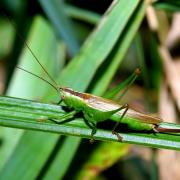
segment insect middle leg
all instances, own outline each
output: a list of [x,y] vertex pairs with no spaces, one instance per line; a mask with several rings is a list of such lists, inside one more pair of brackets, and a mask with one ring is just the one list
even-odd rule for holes
[[62,103],[63,99],[61,99],[55,104],[60,105]]
[[92,144],[94,141],[94,134],[96,134],[97,130],[96,123],[90,122],[85,119],[85,122],[91,129],[92,130],[91,133],[90,143]]
[[116,124],[115,125],[112,131],[112,134],[116,135],[119,141],[122,141],[122,137],[120,136],[118,132],[116,132],[116,129],[119,124],[125,115],[129,108],[129,105],[127,104],[123,105],[119,110],[120,111],[124,109],[124,111],[120,117],[120,118]]
[[77,111],[75,110],[72,111],[64,115],[57,119],[50,118],[48,119],[58,124],[64,123],[66,121],[74,117],[75,114],[77,114]]

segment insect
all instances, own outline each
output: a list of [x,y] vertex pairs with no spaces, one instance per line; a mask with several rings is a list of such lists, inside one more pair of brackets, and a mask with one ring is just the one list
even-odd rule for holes
[[[52,80],[53,84],[41,77],[20,67],[18,68],[39,78],[51,85],[55,89],[60,93],[60,100],[59,104],[63,101],[71,111],[63,116],[59,119],[50,119],[57,123],[61,123],[61,122],[72,118],[81,111],[83,113],[86,124],[92,129],[90,142],[92,143],[94,140],[94,136],[97,130],[97,123],[104,121],[109,119],[117,121],[112,131],[113,134],[116,135],[119,141],[123,140],[116,130],[120,122],[121,123],[126,124],[129,129],[137,131],[145,131],[157,133],[160,132],[180,132],[180,129],[172,129],[160,128],[159,125],[162,121],[160,118],[145,114],[141,113],[129,108],[128,104],[121,105],[111,100],[90,94],[86,93],[77,92],[70,88],[66,87],[58,87],[57,83],[53,79],[40,63],[38,59],[35,58],[42,67],[51,80]],[[137,69],[129,82],[127,87],[124,92],[128,89],[129,85],[135,80],[139,73],[139,69]],[[127,118],[124,119],[125,113]]]
[[[46,69],[45,69],[24,39],[18,34],[25,44],[31,53],[34,58],[42,68],[47,75],[51,80],[50,82],[43,78],[25,69],[18,67],[18,68],[39,78],[47,83],[53,87],[57,91],[60,93],[60,100],[59,104],[63,101],[71,111],[63,116],[59,119],[52,120],[57,123],[61,122],[65,120],[73,118],[77,113],[82,112],[86,123],[92,130],[91,133],[91,143],[97,130],[97,123],[108,120],[108,119],[117,121],[112,131],[113,134],[116,135],[119,141],[123,140],[116,130],[119,124],[119,123],[123,123],[127,125],[129,129],[141,131],[164,132],[180,132],[180,129],[170,129],[160,128],[159,125],[161,122],[160,118],[140,113],[134,110],[129,108],[128,104],[121,105],[111,100],[97,96],[91,94],[78,92],[70,88],[66,87],[59,87],[55,80],[51,76]],[[127,88],[133,82],[139,73],[139,70],[136,70],[134,75],[130,82],[128,83]],[[127,118],[125,118],[125,114]]]

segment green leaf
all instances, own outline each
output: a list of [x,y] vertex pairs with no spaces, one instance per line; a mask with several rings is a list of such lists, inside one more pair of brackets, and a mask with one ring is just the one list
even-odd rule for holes
[[[64,86],[68,86],[74,89],[81,91],[87,88],[88,84],[92,79],[95,74],[97,69],[103,62],[110,52],[114,46],[129,20],[139,3],[141,1],[135,0],[137,1],[132,0],[128,1],[114,1],[114,2],[105,14],[96,28],[93,32],[88,38],[83,45],[80,51],[76,57],[73,60],[66,68],[67,70],[63,71],[59,80],[59,83]],[[77,75],[77,69],[85,70],[84,74],[83,79],[77,79],[74,81],[73,77]],[[92,64],[89,67],[88,63]],[[62,79],[68,79],[65,81]],[[83,82],[89,82],[87,83],[81,83]],[[78,86],[81,85],[81,88]]]
[[70,163],[74,157],[74,155],[76,151],[79,146],[80,143],[79,138],[70,136],[68,137],[66,137],[61,147],[58,152],[55,156],[54,162],[53,160],[51,164],[49,164],[49,168],[47,172],[46,170],[43,180],[52,179],[52,176],[54,176],[53,180],[54,179],[63,179],[64,176],[67,171],[68,166],[69,168]]
[[13,43],[14,33],[15,33],[13,28],[7,23],[7,21],[2,20],[4,19],[0,19],[0,27],[1,25],[0,32],[0,39],[4,40],[2,41],[4,42],[0,44],[0,60],[6,56],[7,56],[10,51],[11,51]]
[[[57,50],[57,42],[52,31],[49,26],[50,25],[41,18],[43,17],[37,17],[34,21],[32,27],[31,32],[29,36],[29,41],[28,39],[27,43],[36,56],[41,62],[44,67],[48,66],[48,69],[49,73],[53,75],[54,74],[53,70],[56,65],[51,62],[56,58],[55,54]],[[15,70],[9,86],[6,94],[10,96],[12,96],[31,99],[39,99],[46,95],[46,94],[51,88],[48,84],[41,81],[37,78],[22,71],[16,68]],[[44,73],[42,69],[35,60],[30,51],[25,46],[19,60],[18,66],[36,74],[43,77]],[[36,86],[37,88],[37,83],[39,87],[39,88],[37,92]]]
[[[66,123],[58,125],[48,119],[52,117],[55,118],[61,117],[64,112],[60,108],[59,106],[30,101],[26,100],[7,97],[0,97],[0,125],[3,126],[33,130],[49,132],[67,135],[78,136],[84,138],[90,138],[91,134],[91,129],[84,124],[83,119],[79,119]],[[122,137],[124,143],[139,144],[156,148],[164,148],[169,149],[180,150],[180,134],[170,133],[158,133],[154,134],[150,133],[131,133],[119,133]],[[111,131],[103,130],[98,129],[95,135],[95,140],[118,141],[117,136],[113,135]],[[159,127],[165,128],[180,129],[180,125],[169,123],[161,123]],[[129,118],[126,115],[125,118]],[[138,120],[134,118],[135,121]]]
[[[41,168],[41,164],[45,164],[46,160],[47,159],[43,157],[48,157],[50,150],[52,153],[53,147],[54,144],[55,146],[58,135],[49,133],[46,133],[47,136],[45,141],[41,141],[44,137],[44,133],[42,132],[30,132],[37,138],[33,139],[29,138],[30,137],[28,133],[24,133],[22,138],[21,138],[17,147],[14,151],[13,154],[19,155],[20,152],[22,160],[23,158],[25,162],[25,166],[20,164],[22,162],[18,162],[19,166],[15,166],[17,165],[17,157],[12,155],[10,161],[7,162],[5,167],[9,167],[7,168],[3,168],[1,173],[0,173],[4,180],[5,179],[21,179],[22,177],[22,172],[24,173],[23,176],[27,179],[31,179],[31,178],[35,179],[35,174],[34,170],[38,172],[40,172]],[[27,148],[31,149],[32,152],[28,154],[28,159],[27,157],[26,150]],[[12,174],[9,173],[10,170],[17,170],[16,173]],[[33,164],[34,168],[31,168],[32,164],[32,161],[35,157],[35,161]],[[41,144],[41,149],[39,149],[39,144]],[[28,171],[27,169],[27,165],[29,166]],[[20,168],[20,170],[16,169]]]
[[82,168],[80,165],[80,168],[78,172],[77,173],[76,179],[79,180],[85,179],[87,177],[90,179],[94,179],[104,170],[110,167],[122,157],[128,153],[129,147],[128,148],[127,144],[119,143],[115,143],[105,142],[98,145],[98,146],[92,153],[88,158],[87,162],[84,163]]
[[[141,22],[142,22],[145,12],[145,4],[143,3],[141,3],[131,17],[131,18],[126,25],[125,29],[124,30],[121,34],[113,50],[109,56],[107,60],[112,63],[109,63],[106,70],[105,71],[105,67],[103,67],[103,74],[99,75],[99,73],[96,78],[99,80],[95,83],[94,84],[92,92],[94,94],[101,95],[104,93],[116,72],[126,53],[139,27]],[[102,86],[106,88],[101,88]]]
[[65,40],[65,41],[72,56],[76,54],[77,53],[79,49],[79,45],[77,40],[76,35],[74,31],[75,27],[73,25],[70,21],[65,14],[64,9],[65,7],[62,1],[54,0],[49,0],[43,1],[45,0],[39,0],[40,3],[46,14],[56,29],[58,36]]
[[93,12],[86,10],[73,6],[69,5],[65,5],[65,11],[67,15],[75,19],[82,20],[80,21],[85,21],[87,23],[94,24],[92,25],[96,24],[97,24],[97,23],[100,19],[101,15],[94,12]]
[[155,8],[159,9],[163,9],[169,11],[180,11],[180,1],[178,0],[173,1],[171,0],[158,0],[153,3],[153,4]]
[[[41,17],[37,17],[34,22],[32,26],[32,30],[29,38],[28,43],[30,47],[37,57],[43,60],[42,64],[49,67],[49,71],[52,72],[53,64],[51,63],[51,59],[54,59],[54,52],[56,48],[56,41],[54,36],[48,25]],[[50,87],[45,83],[31,76],[26,74],[18,69],[15,69],[14,75],[7,90],[6,94],[10,96],[14,96],[23,98],[36,99],[41,99],[47,92]],[[3,140],[3,145],[0,152],[1,158],[1,162],[0,167],[7,161],[10,155],[13,151],[18,142],[18,141],[21,136],[23,132],[19,130],[3,128],[4,135],[2,135],[4,139]],[[19,66],[23,67],[28,70],[33,72],[34,71],[41,76],[44,72],[42,70],[33,59],[32,55],[26,47],[21,55],[20,60]],[[37,92],[37,83],[39,88]],[[13,137],[13,141],[9,139]]]

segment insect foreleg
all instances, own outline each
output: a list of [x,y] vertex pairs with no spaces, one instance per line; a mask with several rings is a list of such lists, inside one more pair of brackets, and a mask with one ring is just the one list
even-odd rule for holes
[[117,127],[125,115],[129,108],[129,105],[127,104],[123,105],[119,110],[119,111],[123,109],[125,109],[121,116],[120,117],[120,118],[116,124],[115,125],[112,131],[112,134],[115,134],[118,138],[119,141],[122,141],[122,137],[115,131]]
[[58,124],[65,123],[65,121],[66,121],[74,117],[75,114],[77,114],[77,111],[75,110],[72,111],[64,115],[57,119],[51,119],[53,118],[48,119]]
[[60,105],[62,103],[63,99],[61,99],[55,104]]

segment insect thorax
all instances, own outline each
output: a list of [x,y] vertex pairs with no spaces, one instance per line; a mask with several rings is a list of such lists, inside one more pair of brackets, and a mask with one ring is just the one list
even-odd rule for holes
[[70,108],[72,108],[78,111],[83,110],[85,103],[84,99],[75,95],[68,93],[64,93],[64,97],[63,100],[66,105]]

